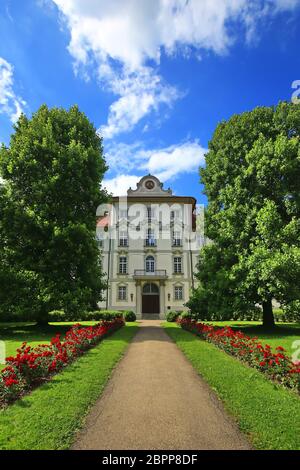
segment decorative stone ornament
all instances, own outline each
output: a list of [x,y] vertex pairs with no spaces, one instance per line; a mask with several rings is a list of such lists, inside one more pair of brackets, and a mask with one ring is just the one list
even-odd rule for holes
[[153,180],[147,180],[145,184],[145,185],[148,190],[152,190],[154,188],[155,184]]

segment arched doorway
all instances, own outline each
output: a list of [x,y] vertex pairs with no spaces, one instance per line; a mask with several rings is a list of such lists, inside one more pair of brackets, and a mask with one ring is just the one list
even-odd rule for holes
[[159,287],[154,283],[148,283],[143,286],[142,297],[142,313],[147,314],[159,314],[160,312],[160,304]]

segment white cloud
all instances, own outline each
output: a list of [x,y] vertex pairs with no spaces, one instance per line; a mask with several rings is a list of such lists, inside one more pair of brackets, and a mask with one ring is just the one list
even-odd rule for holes
[[141,179],[141,176],[127,175],[119,175],[115,177],[110,179],[108,179],[103,181],[103,187],[106,188],[109,193],[111,193],[116,196],[120,196],[127,195],[127,191],[131,186],[133,190],[134,188],[135,190],[137,182]]
[[164,149],[151,151],[150,149],[144,153],[149,157],[147,162],[142,167],[143,169],[148,170],[151,174],[155,174],[158,178],[164,181],[171,179],[182,173],[188,173],[196,171],[199,167],[199,166],[204,164],[205,160],[204,156],[207,151],[208,150],[200,146],[198,142],[189,142],[178,145],[173,145]]
[[132,130],[133,128],[141,119],[152,111],[157,111],[160,105],[164,105],[171,107],[173,102],[181,95],[176,88],[164,83],[162,79],[149,67],[143,67],[137,72],[124,72],[120,75],[113,74],[110,70],[107,75],[102,73],[101,77],[102,81],[106,81],[106,87],[121,97],[110,106],[107,125],[101,127],[99,130],[103,137],[109,139],[119,133]]
[[273,3],[276,10],[279,11],[291,10],[298,6],[299,4],[299,0],[274,0],[270,3],[272,4]]
[[[104,182],[104,186],[108,188],[113,194],[121,195],[125,194],[129,186],[135,187],[135,183],[145,174],[150,173],[156,176],[164,182],[175,178],[179,175],[185,173],[190,173],[198,170],[199,166],[204,165],[205,160],[204,156],[207,150],[200,145],[196,140],[192,142],[185,142],[160,149],[144,149],[142,144],[138,142],[133,144],[114,144],[109,146],[106,150],[106,159],[111,170],[117,173],[117,176]],[[141,176],[136,176],[136,172],[140,172]],[[134,171],[134,175],[128,174]]]
[[257,23],[266,16],[293,9],[299,4],[300,0],[142,0],[52,0],[57,6],[70,31],[71,37],[68,49],[75,61],[75,70],[83,69],[86,77],[91,65],[96,68],[98,78],[103,86],[119,97],[110,107],[107,124],[100,129],[106,138],[110,138],[122,132],[130,131],[140,120],[163,104],[170,106],[181,95],[176,88],[164,83],[156,69],[159,65],[162,52],[171,55],[179,51],[188,58],[193,50],[198,57],[204,49],[219,54],[226,53],[236,38],[233,32],[232,23],[237,22],[244,27],[247,41],[254,37]]
[[223,52],[233,42],[228,24],[230,20],[244,22],[246,16],[258,16],[267,9],[269,14],[273,10],[290,10],[299,4],[299,0],[188,0],[115,0],[111,1],[103,0],[52,0],[65,16],[71,33],[71,38],[69,49],[74,58],[81,62],[87,62],[89,53],[93,53],[102,62],[109,57],[124,64],[132,70],[136,70],[149,59],[159,63],[162,48],[171,53],[179,46],[192,46],[198,49],[209,49],[218,53]]
[[16,122],[22,112],[26,104],[26,102],[14,92],[13,85],[14,85],[13,74],[13,66],[8,62],[4,59],[0,57],[0,113],[7,114],[12,122]]

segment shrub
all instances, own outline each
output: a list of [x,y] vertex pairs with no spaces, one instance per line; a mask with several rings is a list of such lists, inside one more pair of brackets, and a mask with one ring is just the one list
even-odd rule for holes
[[65,312],[62,310],[54,310],[50,312],[49,311],[48,317],[49,315],[49,322],[61,322],[68,321]]
[[123,314],[123,318],[124,318],[126,322],[132,322],[136,321],[136,316],[135,312],[131,311],[124,311]]
[[115,310],[117,311],[111,310],[113,311],[107,310],[101,310],[103,311],[98,311],[98,318],[102,320],[105,320],[110,321],[118,318],[122,318],[122,311]]
[[283,312],[284,314],[285,320],[282,321],[293,322],[299,322],[300,320],[300,300],[296,300],[284,306]]
[[81,314],[76,316],[76,320],[73,316],[68,315],[67,313],[62,310],[55,310],[49,313],[49,321],[53,322],[76,321],[99,321],[103,320],[110,321],[122,317],[122,312],[118,311],[98,310],[93,311],[81,312]]
[[184,311],[177,317],[177,321],[184,320],[198,320],[198,314],[190,311]]
[[175,322],[177,319],[182,313],[181,311],[170,311],[168,312],[167,312],[166,316],[166,320],[169,322]]

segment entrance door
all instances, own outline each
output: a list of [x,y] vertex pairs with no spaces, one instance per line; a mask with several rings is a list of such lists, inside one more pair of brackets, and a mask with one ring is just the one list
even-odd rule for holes
[[143,288],[142,301],[142,313],[149,314],[153,313],[154,314],[159,314],[160,312],[160,305],[159,288],[156,284],[152,283],[148,283],[150,284],[145,284]]

